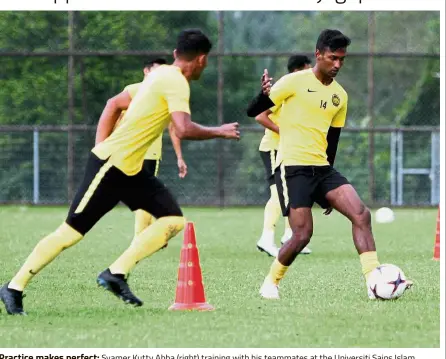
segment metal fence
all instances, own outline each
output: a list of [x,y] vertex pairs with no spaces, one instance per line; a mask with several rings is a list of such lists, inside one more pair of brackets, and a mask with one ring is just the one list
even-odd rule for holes
[[[368,168],[369,130],[355,129],[346,129],[342,135],[338,152],[336,167],[347,176],[367,203],[399,205],[439,205],[440,160],[439,155],[439,129],[435,127],[408,128],[399,129],[379,128],[373,129],[376,155],[374,163],[376,183],[376,199],[370,202],[368,179]],[[268,199],[269,191],[265,179],[265,172],[257,149],[263,132],[257,127],[243,127],[242,138],[239,142],[216,140],[198,142],[192,141],[183,141],[183,153],[189,172],[185,180],[178,177],[175,154],[167,134],[164,139],[164,148],[159,177],[173,192],[181,204],[203,206],[223,206],[262,205]],[[0,143],[8,143],[0,148],[0,203],[66,204],[68,200],[68,166],[71,162],[67,161],[68,133],[66,126],[4,127],[0,128]],[[89,126],[77,126],[72,129],[74,140],[73,174],[75,187],[80,184],[88,154],[94,142],[95,127]]]
[[191,106],[194,120],[209,126],[237,120],[243,127],[243,139],[237,143],[221,141],[183,142],[190,173],[184,181],[177,178],[173,151],[166,138],[160,176],[178,197],[181,204],[219,206],[263,204],[268,195],[261,163],[257,151],[262,132],[245,114],[246,105],[258,88],[260,75],[266,66],[276,79],[285,74],[287,58],[297,52],[312,56],[315,39],[321,27],[329,24],[353,35],[352,49],[338,79],[349,94],[348,126],[343,133],[336,166],[349,177],[368,204],[435,205],[439,199],[439,87],[438,74],[440,60],[435,27],[439,21],[438,13],[419,12],[372,13],[232,12],[69,12],[1,14],[0,31],[0,87],[0,203],[68,203],[81,179],[85,160],[93,143],[94,129],[106,100],[120,91],[127,85],[141,80],[141,64],[147,57],[164,56],[170,60],[175,37],[168,34],[186,27],[199,27],[209,34],[215,45],[203,78],[192,86]]

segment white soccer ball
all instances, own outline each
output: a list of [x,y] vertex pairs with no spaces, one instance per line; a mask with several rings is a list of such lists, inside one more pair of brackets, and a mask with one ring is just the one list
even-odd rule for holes
[[404,292],[406,288],[407,282],[405,274],[398,266],[391,264],[382,264],[371,272],[368,278],[367,283],[369,294],[373,294],[374,298],[377,299],[387,300],[399,298]]
[[386,207],[382,207],[377,210],[375,214],[375,219],[377,223],[390,223],[394,221],[395,220],[395,216],[393,211],[390,208]]

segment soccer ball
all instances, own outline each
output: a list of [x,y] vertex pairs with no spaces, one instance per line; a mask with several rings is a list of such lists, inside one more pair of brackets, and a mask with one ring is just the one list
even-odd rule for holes
[[394,221],[395,220],[395,216],[393,211],[390,208],[386,207],[382,207],[377,210],[375,214],[375,219],[377,223],[390,223]]
[[407,284],[407,280],[403,271],[395,265],[391,264],[382,264],[373,270],[369,276],[367,281],[367,285],[369,293],[369,297],[372,299],[378,299],[387,300],[399,298],[405,291]]

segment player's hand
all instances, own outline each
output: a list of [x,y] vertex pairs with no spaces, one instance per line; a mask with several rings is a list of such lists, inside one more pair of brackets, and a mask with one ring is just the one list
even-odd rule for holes
[[220,137],[227,139],[234,139],[239,140],[240,138],[240,133],[239,128],[238,130],[239,125],[236,121],[235,123],[225,124],[223,124],[220,128],[221,135]]
[[270,78],[267,69],[264,69],[264,72],[261,78],[261,83],[263,94],[269,96],[272,85],[273,78]]
[[329,215],[330,215],[333,210],[333,208],[331,207],[327,207],[329,208],[326,208],[324,212],[323,213],[323,214],[328,216]]
[[179,171],[179,176],[180,178],[184,178],[187,174],[187,166],[184,160],[182,158],[177,160],[177,163]]

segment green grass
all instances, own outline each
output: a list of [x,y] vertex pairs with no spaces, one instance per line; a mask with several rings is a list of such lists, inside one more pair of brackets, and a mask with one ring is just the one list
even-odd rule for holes
[[[313,255],[298,257],[281,284],[281,301],[266,301],[259,297],[258,290],[272,260],[254,249],[262,226],[263,209],[185,209],[186,216],[195,223],[207,301],[217,309],[213,312],[171,312],[167,310],[174,300],[182,234],[171,241],[167,249],[140,263],[130,277],[130,284],[135,293],[146,302],[141,308],[129,307],[95,285],[96,275],[110,264],[128,245],[132,236],[133,216],[126,208],[117,208],[101,220],[81,243],[65,252],[34,279],[27,289],[24,302],[28,317],[10,317],[2,310],[0,317],[0,347],[340,347],[439,347],[439,322],[440,298],[439,263],[431,260],[434,241],[436,210],[397,210],[395,223],[374,226],[380,262],[398,264],[415,283],[413,290],[394,302],[368,301],[358,258],[352,243],[350,224],[336,212],[327,218],[315,209],[315,232],[311,245]],[[2,268],[0,279],[2,283],[10,279],[40,238],[56,228],[66,215],[66,208],[0,207],[0,261]],[[281,220],[276,239],[283,233]]]

